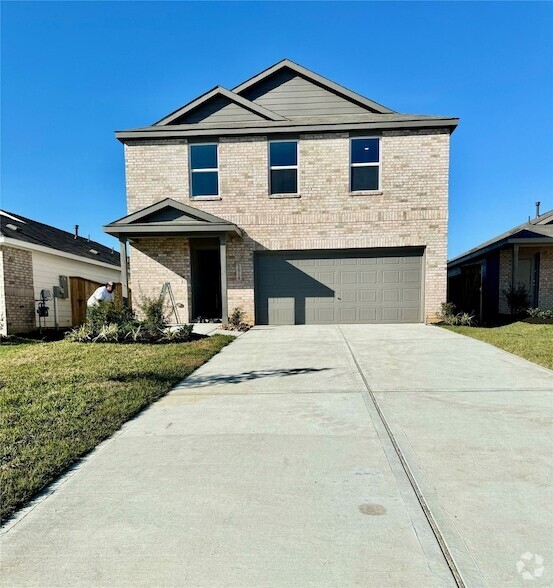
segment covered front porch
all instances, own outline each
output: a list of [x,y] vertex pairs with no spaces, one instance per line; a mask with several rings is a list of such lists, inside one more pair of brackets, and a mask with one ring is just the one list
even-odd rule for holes
[[[139,294],[150,296],[162,293],[164,285],[174,306],[172,320],[176,322],[191,322],[197,320],[220,320],[227,323],[229,313],[228,302],[227,247],[229,239],[242,238],[242,231],[233,223],[192,207],[168,198],[114,221],[104,227],[105,232],[120,239],[121,260],[127,260],[127,242],[132,246],[132,282]],[[128,263],[122,263],[123,298],[128,300],[129,276]]]

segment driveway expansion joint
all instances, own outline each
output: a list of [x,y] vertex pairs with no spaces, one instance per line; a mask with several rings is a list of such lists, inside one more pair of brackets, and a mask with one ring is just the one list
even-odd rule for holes
[[[438,544],[447,565],[456,584],[460,588],[466,588],[466,584],[461,571],[450,550],[446,540],[435,519],[423,495],[399,445],[366,378],[340,325],[336,325],[342,336],[363,381],[366,390],[363,395],[368,412],[371,414],[371,408],[374,408],[392,446],[427,521]],[[415,528],[417,535],[423,546],[421,538]]]

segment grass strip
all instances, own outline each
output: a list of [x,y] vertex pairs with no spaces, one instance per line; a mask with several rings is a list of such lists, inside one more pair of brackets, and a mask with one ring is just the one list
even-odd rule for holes
[[135,414],[165,394],[173,387],[232,341],[233,337],[218,335],[188,343],[157,345],[82,344],[65,341],[0,345],[0,485],[2,492],[0,516],[7,517],[58,476],[74,462],[116,431]]
[[448,330],[481,340],[503,349],[549,369],[553,369],[553,324],[534,324],[526,322],[516,322],[505,326],[487,328],[455,326],[443,326]]

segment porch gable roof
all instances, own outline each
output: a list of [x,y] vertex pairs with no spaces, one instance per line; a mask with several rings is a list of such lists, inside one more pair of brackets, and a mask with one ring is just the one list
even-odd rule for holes
[[127,215],[102,227],[105,232],[120,239],[144,237],[165,236],[196,236],[232,233],[242,236],[242,231],[238,226],[231,222],[188,205],[176,201],[171,198],[166,198],[158,202]]

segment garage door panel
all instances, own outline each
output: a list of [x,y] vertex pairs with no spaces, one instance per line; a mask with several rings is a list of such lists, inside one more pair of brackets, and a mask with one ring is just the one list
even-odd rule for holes
[[420,281],[420,271],[418,270],[406,270],[404,271],[403,272],[403,283],[419,283]]
[[342,250],[265,253],[256,253],[256,321],[260,324],[321,324],[344,323],[421,322],[422,280],[422,251],[411,250],[406,253],[395,250]]
[[320,308],[317,315],[319,322],[333,323],[336,322],[335,317],[335,313],[334,308]]
[[358,292],[355,290],[344,290],[339,292],[339,297],[343,303],[357,302],[357,298]]
[[365,284],[375,284],[377,283],[377,279],[378,273],[375,271],[361,271],[360,274],[360,283]]
[[340,322],[345,323],[354,323],[358,322],[357,317],[357,310],[354,308],[340,308]]
[[382,301],[385,302],[399,302],[401,299],[401,291],[399,290],[384,290],[382,293]]
[[382,313],[382,321],[395,322],[399,321],[399,317],[400,309],[395,306],[391,307],[382,307],[381,311]]
[[421,298],[421,293],[419,289],[404,289],[403,292],[403,301],[408,302],[420,302]]
[[326,285],[334,285],[336,282],[336,277],[335,273],[329,272],[318,272],[316,275],[317,279],[322,283]]
[[356,272],[348,272],[340,271],[340,284],[357,284],[358,278],[358,273]]
[[294,297],[272,297],[268,299],[268,311],[270,324],[281,325],[291,325],[295,324],[295,301]]
[[419,317],[420,312],[416,309],[407,308],[403,308],[402,310],[401,308],[402,313],[401,318],[402,322],[417,322],[420,320]]
[[365,303],[373,303],[377,301],[377,294],[376,290],[372,290],[366,289],[360,291],[360,302]]
[[377,322],[377,313],[376,308],[361,308],[359,315],[359,322],[364,323],[368,323]]
[[400,272],[396,270],[383,270],[382,273],[382,282],[385,283],[399,283],[400,281]]

